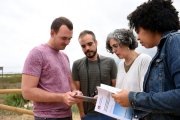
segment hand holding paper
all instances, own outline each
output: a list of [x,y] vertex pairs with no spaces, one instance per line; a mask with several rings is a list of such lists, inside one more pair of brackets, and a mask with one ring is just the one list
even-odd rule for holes
[[106,85],[102,84],[101,85],[100,87],[97,87],[98,93],[98,98],[96,103],[95,110],[96,111],[101,113],[112,117],[117,119],[126,120],[131,120],[132,116],[132,109],[124,107],[122,107],[119,103],[115,102],[114,98],[112,98],[112,94],[114,93],[114,95],[118,94],[119,91],[122,91],[120,89]]
[[112,96],[116,102],[120,104],[121,106],[125,107],[129,107],[130,105],[128,97],[129,92],[126,90],[121,90],[121,92],[117,92],[116,94],[112,94]]
[[96,102],[97,99],[93,97],[91,97],[80,95],[76,95],[75,98],[77,98],[81,99],[86,102]]

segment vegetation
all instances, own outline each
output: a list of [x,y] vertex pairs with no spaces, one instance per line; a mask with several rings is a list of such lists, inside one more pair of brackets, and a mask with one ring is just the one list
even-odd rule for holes
[[[20,89],[21,81],[21,74],[4,74],[2,78],[0,75],[0,89]],[[14,94],[0,94],[0,104],[3,104],[11,106],[20,107],[24,107],[24,103],[25,105],[28,101],[24,99],[23,100],[22,94],[18,93]],[[16,113],[8,112],[10,111],[0,110],[0,115],[9,115],[14,114]]]
[[21,82],[21,79],[22,75],[20,74],[4,74],[2,78],[2,75],[0,78],[0,82],[2,82],[2,80],[8,82],[8,83],[12,83]]
[[20,88],[21,79],[21,77],[22,79],[21,74],[4,74],[3,77],[1,75],[0,80],[0,89],[9,89]]
[[[21,81],[21,74],[7,74],[3,75],[3,77],[0,76],[0,89],[20,89]],[[0,94],[0,104],[5,104],[11,106],[20,107],[24,107],[24,105],[28,102],[30,102],[24,99],[23,100],[22,94],[18,94],[19,93],[15,94]],[[78,120],[80,119],[79,117],[79,113],[78,109],[76,105],[74,105],[72,106],[73,118],[74,120]],[[0,110],[0,116],[3,115],[7,115],[18,114],[16,113],[15,113],[3,110]],[[28,107],[27,107],[26,109],[33,109]]]
[[10,106],[21,107],[21,108],[25,106],[24,105],[28,103],[30,101],[23,99],[22,94],[16,93],[18,94],[8,94],[5,98],[5,104]]
[[[12,89],[16,88],[16,89],[20,88],[21,80],[21,74],[4,74],[6,75],[2,75],[4,76],[0,78],[0,85],[1,83],[0,89]],[[0,98],[3,102],[3,103],[7,105],[19,107],[23,107],[28,101],[23,99],[22,94],[16,93],[18,94],[3,94],[1,95],[0,93]]]

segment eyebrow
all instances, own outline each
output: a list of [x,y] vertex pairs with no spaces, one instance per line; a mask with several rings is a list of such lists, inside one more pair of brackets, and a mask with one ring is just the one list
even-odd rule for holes
[[84,45],[88,45],[88,46],[92,44],[93,44],[93,42],[89,42],[84,44],[83,44],[80,46]]
[[118,47],[118,43],[114,44],[113,43],[112,47]]

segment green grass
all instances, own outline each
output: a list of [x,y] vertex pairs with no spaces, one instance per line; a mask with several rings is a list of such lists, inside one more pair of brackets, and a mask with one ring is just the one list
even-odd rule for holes
[[4,74],[3,77],[1,75],[0,79],[0,83],[14,83],[21,82],[22,75],[20,74]]
[[79,112],[78,108],[76,104],[74,104],[74,106],[73,104],[71,108],[72,112],[76,113],[80,113]]
[[21,84],[21,78],[22,78],[21,74],[4,74],[3,77],[0,77],[0,89],[19,89]]
[[[18,89],[20,88],[21,80],[22,77],[21,74],[4,74],[3,77],[0,78],[0,85],[1,83],[0,89]],[[25,100],[24,100],[21,93],[17,93],[15,94],[0,94],[0,98],[2,102],[3,100],[3,104],[10,105],[8,106],[22,107],[29,101]]]
[[[2,78],[0,75],[0,89],[20,89],[21,82],[21,78],[22,78],[21,74],[4,74]],[[14,94],[14,93],[12,94],[0,94],[0,104],[3,104],[11,106],[19,107],[23,107],[25,103],[29,102],[28,101],[23,99],[22,95],[17,93],[18,94]],[[4,110],[0,110],[0,115],[9,115],[16,114],[16,113]]]
[[8,94],[5,98],[5,104],[11,106],[19,107],[24,108],[24,105],[28,102],[30,101],[26,100],[23,98],[21,93],[16,93],[18,94]]

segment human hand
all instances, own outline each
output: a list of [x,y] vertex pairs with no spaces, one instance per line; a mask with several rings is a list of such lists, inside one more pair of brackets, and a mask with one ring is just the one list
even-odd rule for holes
[[95,106],[96,102],[96,101],[97,100],[98,96],[99,95],[96,95],[92,98],[95,98],[95,101],[92,102]]
[[63,102],[68,105],[70,106],[79,102],[80,102],[82,101],[74,97],[76,94],[81,94],[79,93],[74,92],[68,91],[70,92],[63,93]]
[[82,92],[78,90],[71,91],[76,94],[74,96],[76,95],[83,96],[83,93]]
[[94,98],[97,99],[98,97],[98,95],[95,95]]
[[76,103],[84,102],[83,101],[83,99],[76,97],[74,96],[83,96],[83,93],[82,92],[78,90],[75,90],[73,91],[74,95],[73,97],[76,99]]
[[112,94],[112,96],[116,102],[120,104],[121,106],[125,107],[129,107],[130,105],[128,96],[129,92],[130,91],[124,90],[120,90],[122,91],[115,93],[117,94]]

